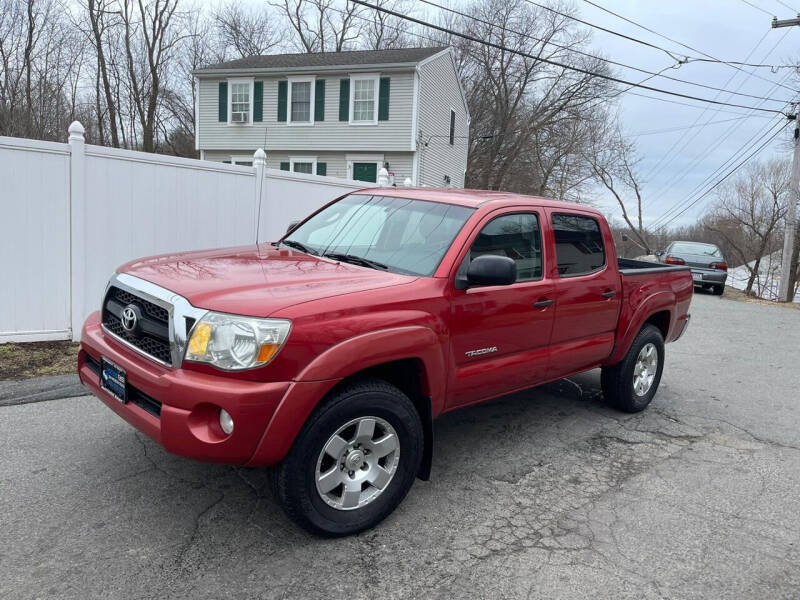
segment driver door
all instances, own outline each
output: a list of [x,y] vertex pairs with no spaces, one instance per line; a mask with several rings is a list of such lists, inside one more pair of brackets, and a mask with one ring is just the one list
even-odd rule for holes
[[450,406],[469,404],[531,386],[546,378],[549,364],[549,344],[553,322],[554,284],[544,277],[544,257],[539,212],[513,209],[490,215],[482,222],[462,257],[456,277],[464,276],[471,260],[486,253],[511,257],[517,265],[517,281],[511,285],[471,287],[465,290],[456,289],[453,281],[450,318],[452,367],[448,393]]

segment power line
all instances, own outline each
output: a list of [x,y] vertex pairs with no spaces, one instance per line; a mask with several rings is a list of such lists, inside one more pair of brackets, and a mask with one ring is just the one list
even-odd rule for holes
[[[682,83],[716,91],[721,91],[718,87],[678,78],[662,74],[669,69],[677,69],[681,63],[667,67],[658,72],[651,71],[609,59],[547,40],[503,26],[501,26],[476,16],[437,3],[430,0],[419,0],[423,3],[453,14],[476,21],[489,26],[498,28],[522,37],[590,58],[642,73],[651,76],[639,82],[641,84],[655,76]],[[768,100],[776,102],[783,102],[785,101],[739,92],[734,93],[739,96],[762,100]]]
[[[661,222],[669,217],[690,201],[693,196],[701,190],[730,164],[734,162],[741,155],[751,148],[772,131],[780,121],[775,121],[776,117],[772,117],[772,122],[767,125],[766,131],[760,130],[755,133],[745,142],[740,146],[725,160],[719,165],[699,183],[693,187],[686,197],[674,203],[651,224],[652,228],[656,226]],[[719,147],[715,145],[714,150]]]
[[[673,161],[677,155],[687,147],[691,141],[697,137],[702,129],[701,128],[674,153],[673,152],[686,137],[688,132],[680,136],[672,145],[669,149],[649,171],[644,178],[649,178],[653,174],[657,175]],[[747,55],[747,59],[752,56],[767,36],[769,31],[768,29]],[[786,33],[778,41],[764,56],[766,58],[770,56],[780,44],[786,36]],[[778,83],[774,83],[767,93],[767,95],[771,94],[777,87],[779,83],[786,80],[791,75],[787,73]],[[735,71],[728,79],[722,87],[727,88],[739,73]],[[752,70],[750,74],[739,82],[735,91],[741,88],[747,80],[752,74]],[[698,123],[705,113],[711,107],[706,107],[702,113],[696,118],[695,123]],[[714,118],[717,113],[715,110],[710,116],[709,120]],[[713,99],[720,98],[719,92]],[[764,102],[759,102],[756,106],[761,106]]]
[[[699,126],[727,123],[734,121],[739,121],[752,117],[748,115],[722,120],[707,122],[700,125],[694,124],[692,125],[653,130],[630,134],[627,134],[631,137],[638,137],[657,134],[668,133],[690,129]],[[763,118],[771,118],[766,116]]]
[[669,220],[662,224],[659,229],[663,230],[668,225],[684,213],[721,184],[733,174],[743,165],[748,162],[751,158],[761,152],[761,150],[765,147],[791,123],[788,121],[758,148],[727,173],[727,174],[718,180],[714,185],[709,188],[701,195]]
[[[657,36],[704,56],[707,58],[687,57],[687,62],[697,61],[708,62],[714,62],[727,65],[739,71],[743,71],[742,66],[756,66],[744,62],[740,63],[735,61],[724,61],[694,47],[669,37],[663,34],[602,6],[590,0],[583,1],[603,11]],[[578,20],[576,18],[532,1],[533,0],[524,0],[527,2],[568,18]],[[593,27],[601,29],[605,31],[611,31],[581,20],[579,21]],[[754,76],[758,78],[773,83],[773,82],[759,75]],[[786,86],[781,86],[794,92],[795,90]]]
[[572,71],[618,83],[673,96],[719,105],[778,114],[783,114],[777,110],[724,102],[661,89],[636,83],[582,68],[568,65],[542,57],[536,56],[488,41],[479,39],[474,36],[466,34],[394,11],[381,6],[371,4],[363,0],[350,0],[353,2],[429,28],[435,29],[447,34],[492,47],[502,51],[517,55]]
[[[706,106],[700,106],[684,102],[646,95],[641,93],[631,91],[626,94],[653,100],[699,109],[706,110]],[[744,116],[748,116],[752,118],[774,118],[766,115],[754,115],[737,111],[726,110],[721,108],[716,111],[722,113],[739,115]]]
[[800,13],[800,11],[797,10],[791,6],[787,4],[781,0],[775,0],[775,1],[788,9],[793,11],[796,14]]
[[[672,187],[676,183],[684,177],[707,157],[717,150],[737,129],[737,125],[731,125],[725,133],[719,136],[702,150],[696,154],[691,164],[685,167],[669,181],[666,185],[662,186],[662,191],[652,200],[656,202],[664,196]],[[711,174],[707,177],[706,181],[711,179],[717,172],[725,167],[728,161],[726,161]],[[688,140],[680,150],[681,151],[688,146],[697,134]],[[744,145],[746,145],[759,135],[757,131]],[[690,194],[692,194],[704,185],[705,181],[695,188]],[[735,153],[729,160],[735,160]]]
[[769,16],[775,16],[774,13],[770,13],[770,12],[752,3],[747,0],[740,0],[744,3],[752,8],[757,10]]

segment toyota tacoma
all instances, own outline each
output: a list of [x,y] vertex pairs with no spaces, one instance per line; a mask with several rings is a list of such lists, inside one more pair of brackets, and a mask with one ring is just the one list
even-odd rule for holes
[[600,212],[584,206],[507,193],[459,190],[378,188],[358,191],[335,200],[292,227],[278,242],[149,257],[124,264],[109,280],[99,311],[90,315],[84,325],[78,361],[80,379],[104,404],[169,452],[193,459],[253,467],[271,467],[274,491],[290,519],[314,533],[332,536],[351,534],[376,525],[399,505],[416,478],[428,479],[432,466],[433,420],[446,412],[599,367],[605,400],[622,411],[643,411],[657,391],[665,360],[664,343],[677,340],[688,326],[693,284],[690,268],[618,259],[609,227]]

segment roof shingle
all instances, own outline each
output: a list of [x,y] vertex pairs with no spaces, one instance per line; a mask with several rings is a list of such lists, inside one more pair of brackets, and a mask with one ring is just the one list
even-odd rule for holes
[[406,48],[382,50],[283,54],[253,56],[212,65],[196,70],[198,74],[223,70],[280,69],[288,70],[301,68],[316,67],[356,66],[364,65],[417,63],[443,50],[447,47],[428,47],[426,48]]

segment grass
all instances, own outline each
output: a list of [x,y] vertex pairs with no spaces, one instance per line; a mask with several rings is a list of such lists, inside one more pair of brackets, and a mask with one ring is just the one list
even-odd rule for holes
[[728,286],[725,287],[724,297],[732,300],[756,304],[774,306],[780,307],[788,309],[800,310],[800,303],[795,302],[785,303],[762,299],[754,296],[748,296],[741,290]]
[[55,341],[53,342],[37,342],[0,344],[0,380],[21,379],[50,375],[70,374],[76,372],[77,365],[78,344],[66,341]]

